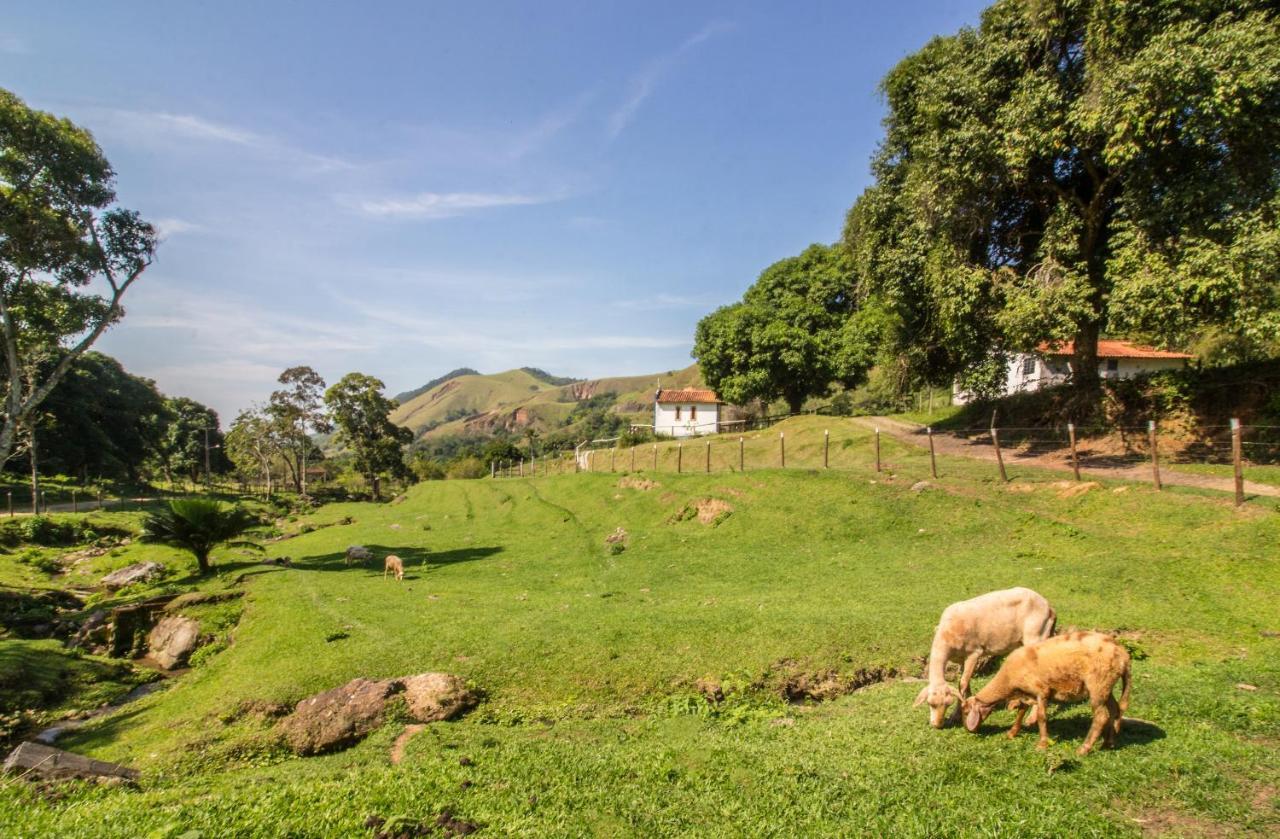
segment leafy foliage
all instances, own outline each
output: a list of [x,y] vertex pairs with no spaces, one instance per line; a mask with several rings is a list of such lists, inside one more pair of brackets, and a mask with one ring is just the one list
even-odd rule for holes
[[374,377],[359,373],[350,373],[329,389],[324,398],[338,430],[338,439],[352,454],[356,471],[363,475],[375,498],[379,495],[379,476],[386,473],[401,478],[408,474],[402,448],[412,440],[412,432],[392,423],[388,415],[395,405],[382,394],[384,384]]
[[211,569],[209,557],[213,549],[220,545],[261,549],[257,543],[240,538],[260,523],[258,519],[243,509],[206,498],[171,499],[167,509],[150,515],[144,522],[142,536],[145,541],[160,542],[189,551],[196,559],[201,573],[208,573]]

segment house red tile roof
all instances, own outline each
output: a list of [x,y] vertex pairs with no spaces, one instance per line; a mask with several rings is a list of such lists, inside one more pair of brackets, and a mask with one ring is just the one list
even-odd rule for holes
[[[1127,341],[1102,339],[1098,343],[1098,358],[1189,359],[1192,355],[1178,352],[1162,350],[1135,344]],[[1058,356],[1069,356],[1075,354],[1072,340],[1053,344],[1043,343],[1037,348],[1041,353]]]
[[696,389],[689,388],[668,390],[659,389],[655,396],[655,401],[661,404],[685,403],[708,404],[719,404],[720,400],[715,392],[707,389]]

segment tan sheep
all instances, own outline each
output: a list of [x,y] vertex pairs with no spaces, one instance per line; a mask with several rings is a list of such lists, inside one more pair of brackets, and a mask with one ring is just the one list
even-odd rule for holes
[[395,578],[402,581],[404,576],[404,571],[403,562],[400,557],[393,555],[388,555],[384,561],[384,580],[390,574],[394,574]]
[[[915,699],[916,706],[926,702],[930,705],[930,724],[937,729],[943,726],[947,710],[953,702],[962,702],[969,694],[969,686],[975,668],[981,657],[1003,655],[1021,646],[1042,641],[1052,635],[1057,616],[1046,599],[1031,589],[1018,587],[989,593],[950,605],[942,613],[933,640],[928,663],[928,684]],[[964,662],[958,691],[946,681],[945,670],[949,661]],[[960,710],[958,705],[953,718],[958,718]]]
[[[1093,710],[1093,723],[1077,754],[1084,755],[1091,750],[1098,736],[1103,734],[1105,747],[1113,746],[1130,699],[1131,665],[1129,652],[1111,636],[1094,632],[1070,632],[1012,652],[992,680],[976,694],[963,702],[964,726],[973,733],[997,705],[1007,702],[1018,711],[1008,735],[1011,739],[1019,733],[1027,709],[1034,703],[1040,736],[1037,748],[1044,749],[1050,743],[1045,718],[1047,701],[1076,702],[1088,699]],[[1122,692],[1118,703],[1112,695],[1116,681],[1123,681]]]

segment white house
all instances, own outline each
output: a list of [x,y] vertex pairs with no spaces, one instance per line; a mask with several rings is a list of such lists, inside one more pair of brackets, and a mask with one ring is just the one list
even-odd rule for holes
[[688,437],[715,433],[719,430],[721,402],[713,391],[704,389],[657,389],[654,399],[654,433],[661,436]]
[[[1069,341],[1059,344],[1042,344],[1035,353],[1015,354],[1010,360],[1006,374],[1005,395],[1032,391],[1066,382],[1072,373],[1073,343]],[[1104,379],[1127,379],[1144,373],[1182,369],[1192,356],[1184,353],[1154,349],[1126,341],[1105,339],[1098,342],[1098,373]],[[972,394],[961,389],[958,383],[953,388],[953,401],[958,404],[966,403],[973,398]]]

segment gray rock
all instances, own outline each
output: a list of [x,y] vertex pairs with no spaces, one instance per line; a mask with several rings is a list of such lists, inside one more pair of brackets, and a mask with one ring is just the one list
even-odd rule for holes
[[151,630],[147,639],[149,653],[159,666],[168,671],[184,664],[199,643],[199,624],[190,618],[176,615],[168,615],[160,620]]
[[919,493],[929,489],[931,485],[928,481],[921,480],[913,484],[910,488],[911,492]]
[[104,577],[100,582],[108,589],[114,591],[135,583],[152,581],[162,575],[165,569],[162,564],[152,561],[148,561],[129,565],[112,572]]
[[3,769],[6,773],[17,774],[29,779],[48,780],[81,779],[117,784],[124,783],[135,784],[141,774],[135,769],[89,758],[49,746],[33,742],[25,742],[18,745],[8,756],[4,762]]

